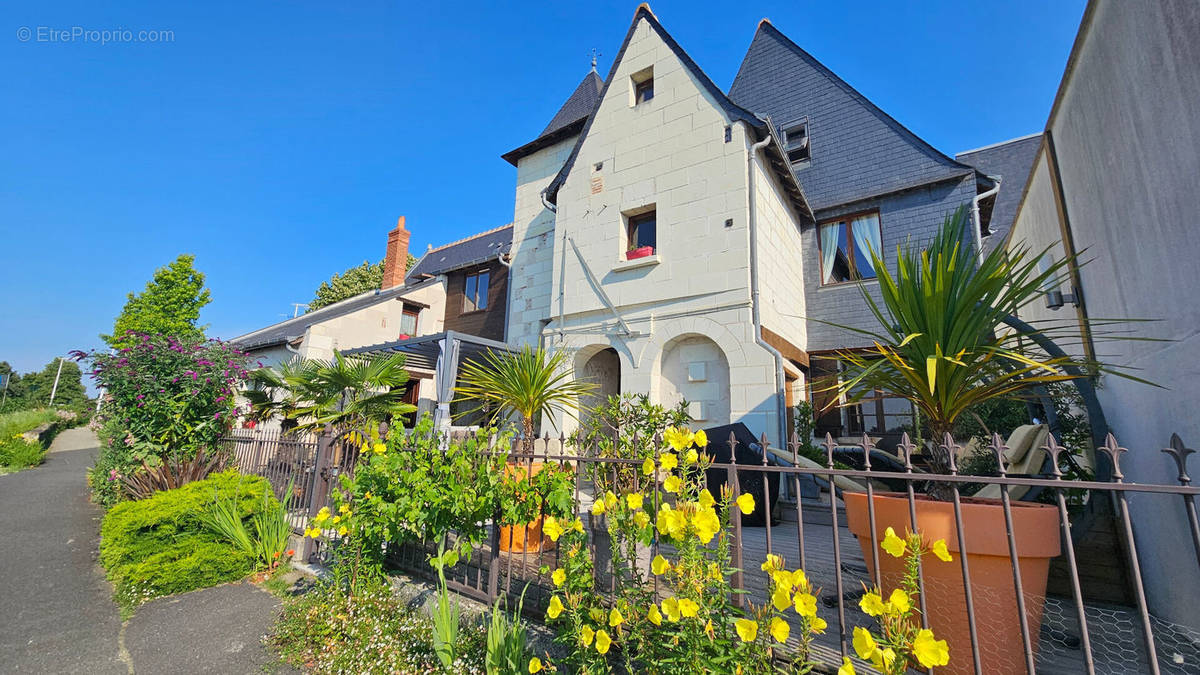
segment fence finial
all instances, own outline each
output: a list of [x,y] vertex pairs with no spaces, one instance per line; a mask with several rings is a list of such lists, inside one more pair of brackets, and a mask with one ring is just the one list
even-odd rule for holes
[[901,442],[896,446],[901,454],[906,472],[911,472],[913,468],[912,461],[912,454],[916,447],[911,441],[907,432],[903,432]]
[[1057,479],[1063,475],[1059,465],[1059,455],[1063,452],[1064,448],[1058,444],[1053,434],[1047,434],[1047,441],[1043,447],[1050,457],[1052,466],[1052,473]]
[[939,451],[945,454],[947,465],[952,475],[956,475],[958,471],[957,460],[957,454],[961,447],[955,441],[949,432],[944,432],[942,442],[938,447]]
[[1191,479],[1187,471],[1187,463],[1188,457],[1197,451],[1185,446],[1181,438],[1177,433],[1173,433],[1170,440],[1170,447],[1162,449],[1162,452],[1170,454],[1177,464],[1179,473],[1178,480],[1182,485],[1190,485]]
[[1120,455],[1127,452],[1127,448],[1119,446],[1114,436],[1111,432],[1106,435],[1105,443],[1099,448],[1104,450],[1111,460],[1113,465],[1113,477],[1116,482],[1123,482],[1124,477],[1120,469],[1119,462]]
[[1002,478],[1007,474],[1008,463],[1005,454],[1009,448],[997,432],[993,432],[990,439],[989,448],[996,457],[999,473]]
[[871,454],[874,444],[867,434],[864,431],[861,442],[857,445],[863,449],[864,455],[864,465],[866,470],[870,471],[872,467],[871,462]]
[[825,447],[827,458],[827,468],[832,469],[834,468],[834,463],[833,454],[836,444],[832,438],[831,434],[828,431],[825,436],[825,441],[821,444]]

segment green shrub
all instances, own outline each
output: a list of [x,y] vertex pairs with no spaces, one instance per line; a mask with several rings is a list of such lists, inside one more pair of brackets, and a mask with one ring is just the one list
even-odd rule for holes
[[14,437],[0,438],[0,474],[6,470],[17,470],[39,465],[44,460],[45,450],[40,443],[24,440],[19,434]]
[[243,551],[205,526],[202,516],[215,500],[232,500],[244,521],[249,522],[265,508],[275,508],[277,502],[272,495],[264,500],[263,496],[271,491],[266,479],[227,471],[173,490],[160,492],[144,500],[119,503],[104,518],[101,530],[100,560],[116,588],[115,598],[123,608],[129,609],[148,599],[216,585],[244,577],[255,569],[255,555]]

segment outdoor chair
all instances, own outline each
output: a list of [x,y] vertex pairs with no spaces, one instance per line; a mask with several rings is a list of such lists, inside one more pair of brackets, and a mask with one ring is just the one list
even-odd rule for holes
[[[1044,448],[1049,434],[1049,427],[1043,423],[1036,425],[1024,425],[1014,430],[1006,442],[1007,449],[1004,453],[1007,475],[1011,477],[1031,477],[1045,474],[1050,471],[1050,457]],[[1037,495],[1030,486],[1009,486],[1009,497],[1015,500],[1029,500]],[[988,484],[973,496],[983,498],[1000,498],[1002,493],[1001,486],[997,484]]]

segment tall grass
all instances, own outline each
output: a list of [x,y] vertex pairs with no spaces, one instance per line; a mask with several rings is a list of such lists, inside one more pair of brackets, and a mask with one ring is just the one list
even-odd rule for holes
[[45,449],[40,442],[24,440],[20,435],[56,418],[55,411],[51,409],[32,409],[0,414],[0,474],[41,464],[45,455]]
[[28,431],[40,425],[55,419],[56,415],[54,410],[45,408],[24,410],[0,414],[0,438],[10,438],[15,435]]
[[[214,496],[214,500],[198,516],[201,523],[212,532],[224,538],[240,550],[253,556],[260,568],[271,569],[278,563],[287,547],[291,531],[286,504],[280,504],[269,489],[263,491],[261,508],[251,516],[248,523],[236,498]],[[292,494],[292,485],[289,484],[285,494]]]

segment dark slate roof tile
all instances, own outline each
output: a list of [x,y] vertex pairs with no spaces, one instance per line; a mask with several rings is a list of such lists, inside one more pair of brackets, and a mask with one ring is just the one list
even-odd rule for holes
[[593,69],[584,78],[538,137],[533,141],[502,155],[502,158],[515,166],[520,159],[541,149],[577,134],[596,107],[600,99],[600,95],[605,83]]
[[989,224],[992,235],[988,242],[999,242],[1008,234],[1014,222],[1022,197],[1042,140],[1043,135],[1039,133],[981,148],[960,153],[955,157],[958,161],[974,167],[987,176],[1000,176],[1001,186],[994,203]]
[[425,276],[433,276],[496,258],[499,253],[508,253],[512,243],[513,226],[509,224],[431,250],[425,253],[406,275],[410,283]]

